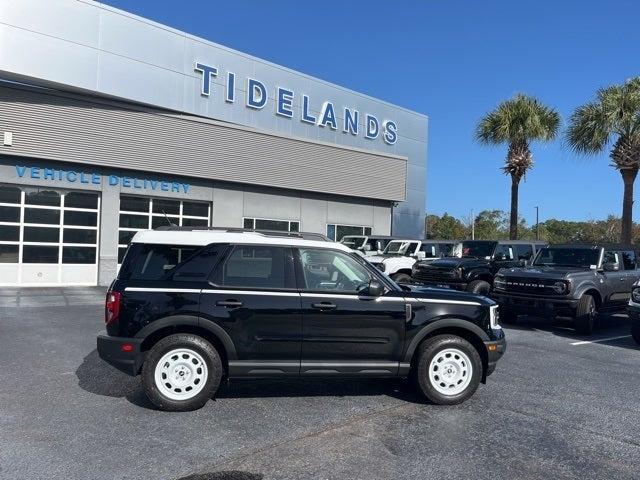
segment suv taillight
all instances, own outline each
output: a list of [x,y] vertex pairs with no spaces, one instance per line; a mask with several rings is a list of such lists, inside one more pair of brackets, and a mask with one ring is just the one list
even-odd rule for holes
[[121,292],[109,291],[107,294],[105,304],[105,324],[109,325],[115,322],[119,316],[120,310]]

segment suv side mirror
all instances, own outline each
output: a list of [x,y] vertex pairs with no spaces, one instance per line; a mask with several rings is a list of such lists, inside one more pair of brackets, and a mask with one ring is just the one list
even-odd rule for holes
[[604,271],[613,272],[619,271],[620,267],[619,263],[617,262],[605,262],[603,265],[603,269]]
[[362,289],[361,293],[368,296],[377,297],[381,296],[384,292],[384,288],[382,284],[378,280],[372,279],[366,287]]

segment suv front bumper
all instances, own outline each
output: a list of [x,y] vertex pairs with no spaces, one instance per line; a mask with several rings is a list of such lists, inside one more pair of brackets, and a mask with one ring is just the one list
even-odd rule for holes
[[506,338],[502,337],[501,339],[494,341],[488,341],[484,342],[485,346],[487,349],[488,358],[487,359],[487,369],[486,376],[490,375],[494,372],[497,363],[502,357],[506,351]]
[[[144,361],[145,353],[141,351],[141,344],[144,339],[138,338],[116,337],[107,335],[106,332],[100,332],[97,337],[97,350],[100,358],[124,373],[134,376],[139,373]],[[126,344],[125,350],[122,349]],[[130,352],[127,348],[131,348]]]
[[511,293],[501,292],[494,290],[490,295],[504,310],[508,310],[515,313],[528,314],[537,314],[545,316],[566,314],[567,315],[573,315],[576,309],[579,299],[569,298],[562,298],[544,297]]

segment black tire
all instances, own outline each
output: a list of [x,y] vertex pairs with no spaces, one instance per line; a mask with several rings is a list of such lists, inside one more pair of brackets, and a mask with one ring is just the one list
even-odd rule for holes
[[[142,382],[146,394],[153,404],[161,410],[168,411],[189,411],[196,410],[204,406],[207,401],[214,396],[219,386],[222,377],[223,369],[219,353],[208,341],[199,336],[191,334],[174,334],[164,338],[154,345],[148,353],[142,369]],[[174,350],[184,349],[199,355],[206,365],[206,369],[200,369],[200,373],[205,372],[204,386],[197,394],[190,398],[180,399],[171,398],[164,394],[156,383],[155,377],[156,367],[165,355]],[[192,364],[186,361],[187,366],[178,368],[191,368],[193,363],[197,368],[199,361],[195,357],[191,360]],[[176,361],[182,361],[179,356]],[[185,388],[185,396],[187,391],[189,387]],[[176,392],[180,390],[176,388]]]
[[591,294],[583,294],[578,303],[574,320],[574,327],[576,332],[580,334],[587,335],[592,334],[597,313],[595,300]]
[[467,286],[467,291],[475,294],[486,295],[490,293],[491,289],[491,284],[484,280],[475,280],[470,282]]
[[499,313],[499,322],[508,325],[515,325],[518,320],[518,315],[516,312],[509,310],[500,308]]
[[631,329],[631,333],[634,340],[639,344],[640,344],[640,320],[636,320],[632,322]]
[[[429,338],[420,345],[416,361],[413,367],[412,376],[417,389],[432,403],[440,405],[452,405],[462,403],[473,395],[477,389],[483,374],[483,365],[479,354],[473,345],[466,340],[455,335],[446,334]],[[434,384],[438,380],[432,379],[430,369],[432,360],[448,349],[452,349],[463,352],[469,360],[470,378],[464,390],[454,394],[445,394],[438,390]],[[444,381],[440,384],[440,388],[448,388]]]
[[412,278],[410,275],[403,273],[397,273],[391,276],[391,278],[397,283],[410,283],[412,282]]

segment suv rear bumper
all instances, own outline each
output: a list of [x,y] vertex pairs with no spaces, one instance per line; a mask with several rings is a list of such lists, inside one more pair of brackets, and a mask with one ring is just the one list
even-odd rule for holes
[[494,290],[490,295],[496,302],[500,304],[501,308],[516,313],[549,315],[562,314],[573,315],[576,309],[579,299],[542,297],[510,293],[503,293]]
[[[105,331],[97,335],[97,350],[100,358],[124,373],[134,376],[139,373],[143,363],[145,355],[140,349],[143,339],[139,338],[115,337],[107,335]],[[123,345],[128,345],[132,346],[131,351],[123,351]]]

